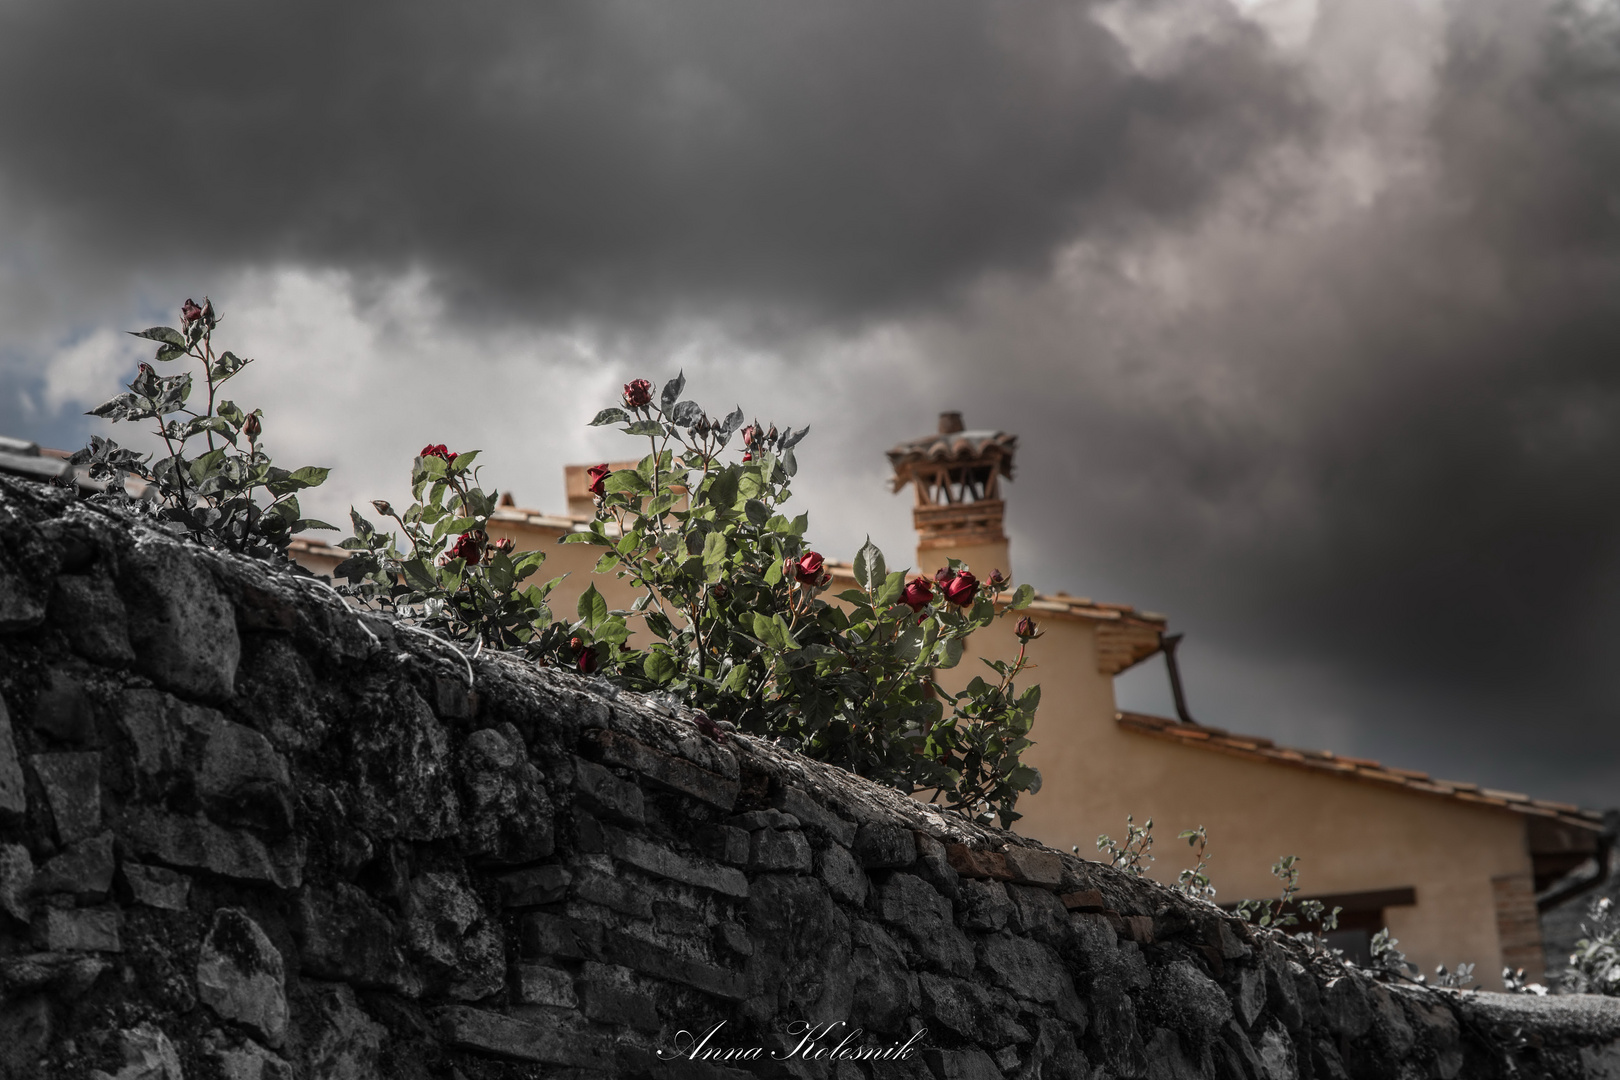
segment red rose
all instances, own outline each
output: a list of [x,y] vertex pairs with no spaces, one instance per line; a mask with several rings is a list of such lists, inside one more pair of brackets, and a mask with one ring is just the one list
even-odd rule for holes
[[587,489],[598,499],[605,497],[605,480],[612,471],[607,463],[603,463],[592,467],[587,471],[590,482]]
[[1021,639],[1028,640],[1040,636],[1037,622],[1028,616],[1023,616],[1016,625],[1015,633]]
[[652,398],[652,387],[649,381],[642,379],[636,379],[624,385],[623,390],[623,401],[627,408],[638,409],[644,407],[650,403]]
[[757,433],[756,425],[750,424],[743,428],[741,434],[743,444],[750,447],[754,444]]
[[938,570],[934,576],[935,581],[942,586],[949,582],[955,575],[956,572],[947,567]]
[[184,303],[181,310],[182,322],[186,326],[203,317],[204,309],[200,306],[195,304],[194,300],[188,298]]
[[460,558],[470,566],[478,564],[480,560],[482,551],[480,539],[481,535],[477,531],[462,533],[449,551],[449,555],[453,558]]
[[810,583],[817,583],[822,574],[824,567],[824,557],[817,552],[811,551],[799,557],[793,565],[792,571],[795,578],[801,582]]
[[509,537],[505,537],[493,541],[490,546],[492,550],[504,554],[510,555],[515,549],[515,540]]
[[595,671],[597,666],[597,650],[593,646],[588,646],[579,651],[576,661],[577,668],[580,673],[588,675]]
[[744,463],[751,462],[753,459],[751,452],[745,452],[741,459]]
[[243,427],[243,433],[247,436],[250,441],[256,440],[262,432],[262,423],[258,413],[253,413],[248,416]]
[[942,585],[941,591],[949,602],[958,606],[966,606],[974,601],[980,582],[968,571],[964,570]]
[[911,607],[913,611],[920,611],[929,604],[933,595],[933,587],[925,577],[916,576],[906,585],[901,598],[904,603]]
[[424,447],[417,457],[425,458],[431,456],[440,458],[448,463],[452,463],[459,454],[448,451],[445,444],[431,444]]
[[998,569],[993,569],[987,581],[988,585],[993,589],[1001,589],[1007,584],[1009,579]]

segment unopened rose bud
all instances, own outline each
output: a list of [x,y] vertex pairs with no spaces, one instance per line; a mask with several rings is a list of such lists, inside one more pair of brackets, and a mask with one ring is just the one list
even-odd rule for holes
[[1001,589],[1007,584],[1008,578],[998,569],[993,569],[988,579],[988,583],[992,589]]
[[755,440],[758,428],[752,424],[744,427],[741,433],[742,441],[745,447],[751,447]]
[[774,444],[778,438],[778,430],[774,423],[767,432],[765,437],[768,444]]
[[195,303],[193,299],[188,298],[182,306],[181,313],[183,325],[188,326],[193,322],[203,317],[204,309]]
[[378,513],[386,517],[391,517],[394,513],[390,503],[385,500],[374,500],[370,503]]
[[569,644],[571,649],[577,651],[583,647],[583,641],[581,637],[576,636],[571,638]]
[[515,549],[515,540],[509,537],[503,537],[492,542],[490,546],[493,551],[508,555],[512,553]]
[[259,414],[255,413],[248,416],[244,425],[243,430],[247,437],[251,440],[256,440],[262,431],[262,426]]
[[623,399],[626,406],[633,409],[638,409],[644,407],[650,403],[652,396],[652,388],[650,382],[644,379],[637,379],[623,386]]
[[752,453],[744,453],[741,460],[745,463],[751,462],[753,459]]
[[1029,640],[1039,636],[1038,625],[1034,619],[1028,616],[1024,616],[1018,622],[1015,629],[1016,635],[1023,640]]

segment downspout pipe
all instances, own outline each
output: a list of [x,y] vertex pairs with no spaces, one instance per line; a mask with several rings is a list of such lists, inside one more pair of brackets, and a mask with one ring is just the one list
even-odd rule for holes
[[1165,657],[1178,721],[1184,724],[1199,726],[1191,716],[1187,706],[1177,658],[1177,649],[1184,635],[1180,633],[1172,634],[1160,633],[1160,647]]

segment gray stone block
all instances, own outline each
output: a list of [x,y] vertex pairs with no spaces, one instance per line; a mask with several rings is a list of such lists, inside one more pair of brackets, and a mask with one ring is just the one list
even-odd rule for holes
[[645,820],[644,798],[640,788],[630,781],[622,779],[603,766],[577,757],[574,761],[574,786],[581,804],[587,809],[601,816],[641,825]]
[[1177,1018],[1177,1025],[1181,1030],[1198,1033],[1202,1038],[1224,1027],[1233,1017],[1232,1004],[1218,985],[1189,961],[1174,961],[1152,970],[1152,990],[1159,1013]]
[[982,1050],[975,1047],[959,1050],[947,1050],[929,1046],[923,1053],[924,1059],[937,1080],[1002,1080],[1003,1074],[991,1057]]
[[583,867],[575,874],[571,890],[572,895],[585,902],[602,906],[636,919],[649,919],[653,917],[652,895],[633,882]]
[[866,823],[859,826],[852,849],[854,856],[867,868],[897,868],[910,866],[917,858],[916,843],[911,830],[900,826],[874,823]]
[[516,981],[515,992],[516,1000],[521,1004],[559,1007],[572,1009],[578,1005],[573,976],[566,971],[550,966],[532,963],[521,963],[516,966]]
[[387,989],[411,998],[420,995],[424,986],[420,976],[405,956],[398,926],[363,891],[346,883],[337,883],[330,890],[308,887],[300,893],[293,911],[294,933],[299,945],[300,971],[304,976],[348,982],[361,987]]
[[719,865],[709,861],[682,855],[640,836],[608,826],[603,826],[607,849],[616,858],[649,873],[735,897],[746,897],[748,893],[748,880],[742,872],[732,867]]
[[698,831],[694,839],[694,845],[700,853],[708,857],[733,866],[745,866],[748,861],[750,845],[750,834],[743,829],[726,825],[709,825]]
[[632,769],[667,788],[685,794],[723,810],[730,810],[735,804],[741,786],[735,776],[727,777],[646,745],[637,740],[613,731],[598,732],[597,746],[603,761]]
[[579,982],[580,1011],[588,1018],[599,1022],[627,1026],[648,1032],[656,1032],[661,1027],[655,1000],[639,983],[633,972],[621,966],[585,962]]
[[235,908],[218,908],[200,950],[196,972],[198,999],[222,1018],[247,1026],[270,1047],[281,1047],[286,1034],[288,1018],[283,958],[263,930],[246,912]]
[[244,880],[268,882],[288,890],[301,884],[304,855],[302,840],[298,838],[271,849],[256,837],[242,831],[225,829],[203,819],[186,817],[143,808],[133,808],[126,818],[126,835],[135,849],[160,861],[177,866],[204,869],[220,875]]
[[882,919],[905,930],[920,953],[932,963],[952,974],[965,975],[972,971],[974,960],[973,948],[954,921],[951,901],[915,875],[895,872],[882,887],[878,895],[878,911]]
[[591,1031],[586,1021],[578,1016],[549,1017],[545,1022],[536,1022],[505,1015],[493,1010],[458,1006],[452,1006],[441,1011],[438,1018],[438,1034],[446,1043],[475,1051],[519,1060],[567,1066],[585,1067],[598,1066],[611,1059],[608,1045]]
[[100,752],[83,752],[42,754],[30,756],[29,763],[39,779],[54,821],[58,838],[63,844],[73,844],[93,836],[101,830]]
[[1325,1019],[1330,1029],[1343,1038],[1357,1038],[1366,1033],[1372,1022],[1372,1011],[1365,986],[1354,976],[1346,975],[1331,980],[1325,985],[1322,1000]]
[[223,701],[232,697],[241,649],[234,610],[202,563],[184,545],[167,539],[143,536],[123,558],[120,585],[129,613],[129,635],[138,668],[160,686],[206,700]]
[[1237,1017],[1245,1028],[1251,1028],[1264,1010],[1267,998],[1266,977],[1264,970],[1259,968],[1244,967],[1237,974],[1233,997]]
[[40,868],[34,887],[38,893],[70,893],[82,896],[102,896],[110,891],[115,869],[113,834],[109,831],[79,843],[48,861]]
[[78,675],[62,668],[55,668],[48,672],[46,685],[37,694],[30,720],[32,728],[59,742],[77,746],[94,745],[97,741],[96,721],[94,706]]
[[848,848],[853,842],[858,827],[816,801],[797,787],[785,785],[778,788],[773,798],[775,808],[793,816],[806,828],[818,831],[834,842]]
[[1050,1005],[1058,1018],[1079,1027],[1086,1024],[1086,1014],[1069,975],[1055,951],[1040,942],[1002,933],[982,939],[978,947],[979,965],[994,982],[1020,997]]
[[61,909],[51,908],[46,913],[46,931],[48,946],[53,952],[122,952],[119,912],[112,908],[87,908]]
[[502,906],[509,908],[531,907],[557,902],[565,896],[572,877],[568,869],[560,865],[551,864],[504,874],[497,878]]
[[0,844],[0,908],[22,923],[30,922],[32,914],[32,898],[31,893],[35,875],[35,870],[29,850],[20,844]]
[[430,991],[436,989],[458,1000],[478,1000],[499,992],[505,984],[505,947],[498,923],[486,912],[477,895],[456,874],[431,872],[419,875],[411,883],[404,905],[404,942],[409,953],[422,960]]
[[812,862],[810,846],[801,832],[766,828],[757,830],[751,834],[749,869],[753,871],[790,871],[808,874],[811,870]]
[[0,697],[0,811],[21,815],[27,811],[25,781],[14,737],[10,716],[4,699]]
[[718,997],[738,1001],[747,997],[745,982],[739,974],[721,967],[680,955],[662,947],[615,930],[608,930],[603,933],[602,959],[645,974],[682,983]]
[[133,903],[165,910],[182,911],[187,910],[191,879],[185,875],[169,869],[126,862],[122,868],[124,879],[128,886]]
[[71,649],[80,656],[110,666],[120,666],[133,663],[136,657],[129,639],[128,621],[124,604],[113,583],[104,573],[62,574],[56,578],[47,613],[47,624],[64,634]]
[[834,844],[828,846],[817,854],[820,877],[835,898],[857,906],[864,904],[869,888],[869,882],[865,873],[849,851],[841,846]]
[[471,733],[459,755],[461,790],[463,797],[461,837],[467,854],[510,863],[530,861],[551,855],[554,849],[553,808],[539,769],[529,760],[522,736],[510,723]]

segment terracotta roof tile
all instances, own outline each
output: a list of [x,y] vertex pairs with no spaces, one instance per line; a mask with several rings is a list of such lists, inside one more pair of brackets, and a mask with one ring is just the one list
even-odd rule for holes
[[1602,814],[1566,803],[1534,799],[1518,793],[1481,789],[1479,785],[1432,779],[1424,772],[1385,766],[1374,760],[1339,756],[1330,752],[1278,747],[1266,738],[1233,735],[1219,728],[1183,724],[1175,720],[1143,714],[1121,712],[1115,718],[1120,727],[1128,731],[1255,760],[1328,773],[1478,805],[1485,805],[1538,817],[1553,818],[1565,824],[1592,831],[1601,830]]

